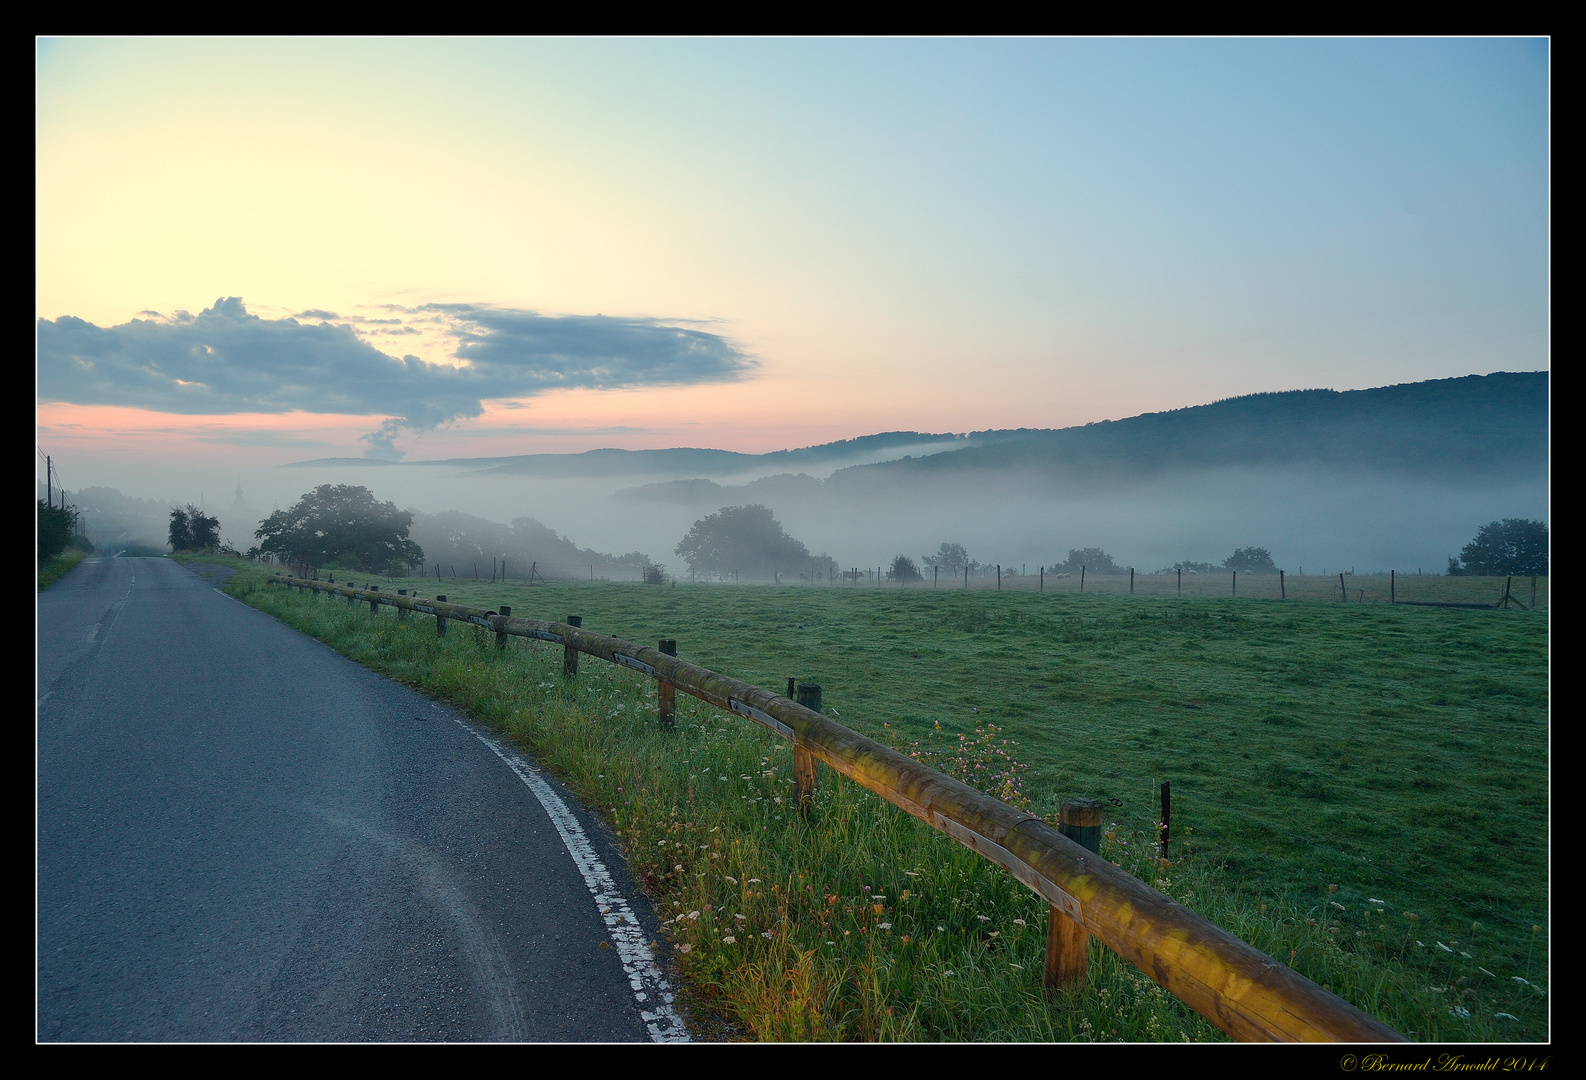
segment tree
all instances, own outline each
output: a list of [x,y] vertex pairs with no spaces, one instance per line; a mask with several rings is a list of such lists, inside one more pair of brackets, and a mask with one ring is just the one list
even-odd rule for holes
[[1276,574],[1278,570],[1268,549],[1260,547],[1239,548],[1223,562],[1223,569],[1252,574]]
[[425,555],[419,545],[408,539],[413,513],[397,509],[392,502],[377,502],[370,490],[362,486],[325,484],[306,494],[290,509],[273,513],[254,534],[261,542],[254,550],[256,554],[277,556],[289,562],[322,566],[339,565],[375,573],[422,563]]
[[943,542],[935,555],[922,555],[921,562],[926,569],[938,570],[951,576],[961,573],[971,563],[966,549],[962,544]]
[[1070,549],[1066,563],[1053,567],[1054,572],[1080,573],[1082,567],[1090,574],[1117,574],[1123,572],[1116,564],[1111,556],[1101,549],[1092,547],[1083,549]]
[[41,564],[58,555],[71,544],[77,516],[75,511],[62,506],[53,506],[39,499],[36,512],[38,531],[37,561]]
[[747,577],[769,577],[779,571],[793,571],[812,562],[807,546],[788,535],[767,506],[752,504],[725,508],[694,523],[689,533],[676,546],[675,551],[693,570],[719,574],[736,572]]
[[904,555],[897,555],[893,561],[891,567],[887,573],[887,579],[902,584],[924,580],[914,560]]
[[168,542],[174,552],[214,549],[219,543],[218,530],[219,524],[218,518],[206,516],[201,509],[189,503],[184,507],[171,507]]
[[1448,571],[1450,575],[1514,576],[1547,575],[1549,564],[1549,537],[1547,523],[1540,521],[1513,518],[1492,522],[1480,528],[1475,538],[1462,549],[1458,559],[1450,557]]

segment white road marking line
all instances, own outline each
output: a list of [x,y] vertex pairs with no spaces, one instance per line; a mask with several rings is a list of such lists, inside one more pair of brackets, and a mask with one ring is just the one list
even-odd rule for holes
[[625,899],[616,891],[613,879],[569,808],[532,765],[517,752],[454,718],[502,759],[536,796],[557,829],[595,901],[627,975],[652,1042],[691,1042],[686,1026],[672,1007],[674,996],[645,939],[642,926]]

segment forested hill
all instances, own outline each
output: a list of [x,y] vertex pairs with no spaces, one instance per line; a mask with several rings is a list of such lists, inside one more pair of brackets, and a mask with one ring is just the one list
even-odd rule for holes
[[852,467],[838,471],[827,484],[842,487],[908,479],[948,479],[959,473],[1031,471],[1068,479],[1137,477],[1231,466],[1271,467],[1477,477],[1545,475],[1548,458],[1548,372],[1498,373],[1353,391],[1307,390],[1247,395],[1198,406],[1063,429],[972,433],[969,446],[927,456]]
[[[583,478],[667,475],[761,473],[792,468],[815,468],[909,452],[928,453],[967,444],[963,435],[901,431],[882,433],[794,449],[757,454],[706,448],[673,448],[648,450],[602,449],[563,454],[550,453],[488,458],[459,458],[397,462],[360,458],[331,458],[294,462],[284,468],[365,465],[397,470],[441,466],[483,475]],[[997,439],[1006,433],[982,433],[983,438]]]

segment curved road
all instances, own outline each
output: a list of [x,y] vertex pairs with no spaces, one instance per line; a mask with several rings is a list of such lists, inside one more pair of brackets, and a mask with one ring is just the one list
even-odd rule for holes
[[37,1038],[43,1041],[382,1040],[682,1040],[688,1038],[648,949],[658,934],[607,832],[543,773],[444,709],[217,591],[212,582],[168,559],[90,559],[38,596],[37,823]]

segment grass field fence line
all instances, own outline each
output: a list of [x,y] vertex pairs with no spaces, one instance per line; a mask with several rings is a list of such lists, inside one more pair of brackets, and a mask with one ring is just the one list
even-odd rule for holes
[[655,649],[583,629],[574,615],[563,622],[517,617],[505,606],[498,612],[397,593],[275,573],[268,580],[304,592],[344,597],[349,604],[368,603],[372,614],[389,605],[402,617],[413,611],[435,616],[438,635],[454,620],[494,632],[499,650],[514,636],[564,646],[564,676],[576,678],[579,654],[586,654],[656,679],[661,724],[671,721],[677,691],[754,722],[793,744],[795,780],[801,805],[813,797],[817,760],[1003,868],[1048,902],[1047,984],[1060,985],[1084,979],[1088,936],[1095,937],[1210,1022],[1240,1041],[1406,1042],[1398,1032],[1097,855],[1102,800],[1072,800],[1064,806],[1064,832],[840,724],[797,700],[676,658],[673,640]]

